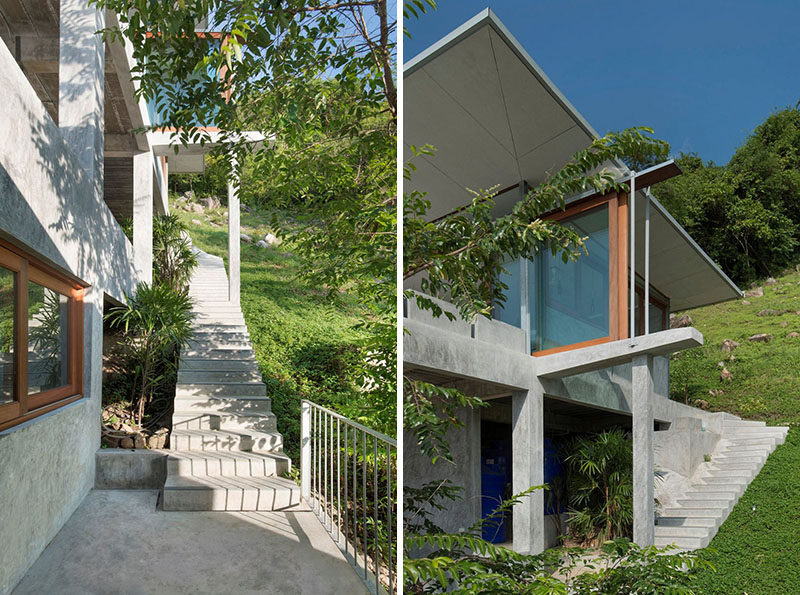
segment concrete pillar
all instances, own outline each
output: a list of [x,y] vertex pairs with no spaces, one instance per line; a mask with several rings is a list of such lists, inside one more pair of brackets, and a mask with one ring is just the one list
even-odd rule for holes
[[[83,365],[83,395],[89,399],[87,405],[93,413],[96,419],[100,420],[102,405],[102,377],[103,355],[103,292],[95,286],[85,289],[83,301],[84,305],[83,314],[84,331],[83,340],[84,344],[83,349],[84,358]],[[92,448],[100,448],[100,424],[96,423],[96,430],[92,429]],[[90,459],[93,466],[95,457],[93,455]],[[89,476],[94,477],[94,468]]]
[[[513,493],[517,494],[533,486],[538,486],[544,484],[544,439],[543,416],[543,391],[538,384],[527,391],[517,391],[512,394],[512,447]],[[513,510],[513,549],[520,553],[537,554],[545,550],[544,499],[543,490],[537,490],[524,498]]]
[[228,253],[229,301],[237,305],[240,300],[240,223],[238,163],[233,155],[230,179],[228,183]]
[[133,247],[134,265],[141,282],[152,283],[153,250],[153,163],[151,153],[147,152],[134,153],[133,160]]
[[644,355],[633,358],[632,375],[632,393],[633,461],[633,539],[639,546],[648,546],[654,544],[654,459],[653,446],[654,442],[653,389],[653,356]]
[[105,13],[83,0],[60,0],[59,56],[59,104],[58,123],[65,139],[77,156],[93,185],[97,196],[102,199],[103,187],[104,139],[104,69],[105,53],[102,38],[97,32],[105,27]]

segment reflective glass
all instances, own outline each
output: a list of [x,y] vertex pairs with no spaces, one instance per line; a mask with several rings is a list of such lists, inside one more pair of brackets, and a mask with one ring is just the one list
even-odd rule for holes
[[55,291],[29,281],[28,294],[29,301],[28,322],[28,395],[59,387],[68,384],[67,348],[68,342],[68,313],[69,301],[67,297]]
[[520,273],[520,260],[515,260],[504,264],[504,268],[507,272],[501,273],[498,280],[509,288],[503,292],[507,295],[505,304],[496,304],[493,313],[493,317],[506,323],[521,329],[521,296]]
[[0,395],[0,405],[15,400],[13,391],[15,371],[14,348],[15,296],[15,273],[9,270],[0,267]]

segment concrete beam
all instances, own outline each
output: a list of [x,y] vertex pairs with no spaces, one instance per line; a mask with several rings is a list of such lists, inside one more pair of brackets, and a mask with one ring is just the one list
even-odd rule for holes
[[586,372],[602,369],[629,362],[633,358],[640,355],[664,355],[703,345],[703,336],[696,328],[690,328],[672,329],[633,338],[620,340],[594,346],[534,358],[537,375],[542,378],[560,378]]
[[150,152],[143,152],[133,155],[133,249],[135,267],[141,282],[152,283],[153,252],[153,167],[152,156]]
[[[512,468],[513,472],[512,489],[515,495],[535,486],[544,485],[544,433],[543,392],[540,386],[534,386],[528,391],[515,391],[512,395]],[[513,520],[513,549],[518,552],[528,554],[537,554],[545,550],[544,490],[539,489],[526,496],[514,509]]]
[[[18,36],[15,40],[15,56],[27,72],[38,74],[59,74],[59,53],[60,41],[59,37],[40,37]],[[110,60],[104,60],[104,70],[107,74],[114,71]]]
[[108,133],[104,135],[104,156],[109,157],[132,157],[137,151],[137,147],[133,137],[126,134],[110,134]]
[[61,0],[60,8],[59,47],[58,59],[59,65],[59,126],[66,141],[78,158],[84,170],[89,176],[97,196],[102,198],[103,188],[104,74],[105,53],[102,38],[97,32],[105,27],[104,12],[86,4],[85,0]]
[[632,378],[633,472],[633,541],[643,547],[653,545],[654,541],[654,434],[653,397],[653,357],[646,355],[639,355],[633,358]]

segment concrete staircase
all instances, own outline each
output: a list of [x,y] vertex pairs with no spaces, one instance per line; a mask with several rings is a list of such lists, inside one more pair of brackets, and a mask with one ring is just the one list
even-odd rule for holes
[[162,501],[164,510],[196,510],[261,511],[297,508],[300,504],[300,491],[296,483],[279,477],[290,469],[290,460],[282,453],[282,436],[277,432],[276,423],[258,367],[239,305],[228,301],[228,283],[222,259],[198,250],[198,265],[190,285],[190,294],[195,302],[192,343],[181,354],[176,391],[167,475]]
[[678,499],[679,507],[665,509],[655,523],[655,545],[661,547],[672,544],[683,550],[692,550],[706,547],[714,536],[750,483],[759,472],[769,456],[777,446],[783,443],[789,429],[785,427],[768,427],[762,422],[740,420],[730,416],[723,421],[723,434],[709,462],[702,463],[692,478],[688,489],[682,498]]

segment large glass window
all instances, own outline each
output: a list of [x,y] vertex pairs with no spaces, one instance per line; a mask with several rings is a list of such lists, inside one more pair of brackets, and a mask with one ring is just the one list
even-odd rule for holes
[[505,304],[497,304],[494,310],[494,318],[519,328],[521,325],[521,307],[520,262],[518,259],[505,264],[503,267],[506,272],[502,272],[499,277],[499,281],[509,288],[504,290],[506,296],[506,300]]
[[14,354],[14,330],[16,310],[14,293],[15,285],[15,273],[5,268],[0,267],[0,394],[0,404],[13,402],[14,396],[15,365]]
[[549,250],[542,252],[538,258],[541,262],[540,269],[540,285],[538,293],[538,351],[601,338],[609,336],[609,248],[608,207],[604,205],[565,221],[564,225],[573,229],[584,239],[587,252],[574,261],[564,262],[559,254],[553,255]]
[[0,430],[13,426],[80,397],[82,373],[82,320],[81,307],[83,288],[55,271],[11,247],[6,248],[3,243],[0,247]]

